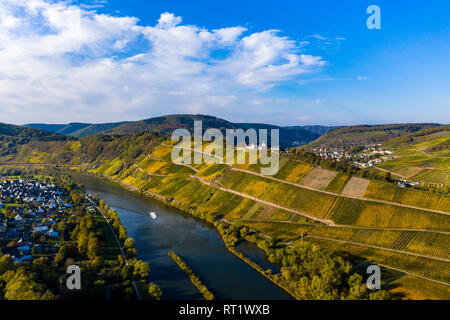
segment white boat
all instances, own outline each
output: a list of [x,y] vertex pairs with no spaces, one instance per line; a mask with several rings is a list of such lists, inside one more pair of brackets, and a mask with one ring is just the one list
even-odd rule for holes
[[149,212],[150,217],[154,220],[157,218],[157,214],[154,212]]

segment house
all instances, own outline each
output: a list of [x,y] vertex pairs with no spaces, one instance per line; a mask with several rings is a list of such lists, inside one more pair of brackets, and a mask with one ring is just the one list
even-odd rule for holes
[[21,263],[27,261],[32,261],[32,256],[30,255],[25,255],[18,257],[14,257],[13,260],[15,262]]
[[48,236],[51,237],[57,237],[59,236],[59,232],[55,231],[53,228],[48,231]]
[[35,225],[34,230],[36,232],[47,232],[48,230],[48,226],[44,224],[40,224],[36,226]]
[[31,250],[31,246],[29,244],[25,243],[23,244],[21,244],[17,246],[18,251],[22,253],[23,254],[30,254]]

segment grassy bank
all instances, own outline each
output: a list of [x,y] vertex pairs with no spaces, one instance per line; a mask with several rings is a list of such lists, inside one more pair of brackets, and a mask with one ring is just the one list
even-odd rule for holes
[[194,272],[190,266],[178,255],[175,252],[171,251],[168,254],[169,256],[179,267],[189,278],[193,285],[196,287],[206,300],[214,300],[215,298],[214,294],[212,293]]

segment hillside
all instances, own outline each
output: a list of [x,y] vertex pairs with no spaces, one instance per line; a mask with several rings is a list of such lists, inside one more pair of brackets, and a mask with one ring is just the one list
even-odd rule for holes
[[[263,129],[271,130],[269,129],[279,129],[280,146],[285,148],[302,145],[306,144],[318,138],[319,134],[306,130],[301,127],[281,127],[273,125],[254,123],[234,123],[235,126],[244,130],[251,128],[256,130]],[[270,133],[268,139],[270,145]]]
[[403,136],[425,129],[439,126],[439,124],[400,124],[378,125],[363,125],[340,127],[329,131],[316,140],[304,147],[307,149],[336,147],[341,148],[347,148],[351,146],[355,146],[386,142],[387,141],[393,138]]
[[194,121],[203,121],[203,129],[214,128],[221,130],[232,128],[237,128],[230,122],[213,116],[201,115],[181,114],[179,115],[170,115],[152,118],[134,122],[127,123],[112,129],[104,131],[105,133],[118,135],[131,134],[144,131],[154,131],[167,136],[171,135],[172,131],[179,128],[185,128],[193,132]]
[[245,130],[249,128],[260,129],[280,129],[280,145],[286,148],[297,145],[304,145],[318,138],[320,134],[314,131],[324,132],[329,127],[316,126],[312,126],[307,129],[300,127],[281,127],[269,124],[249,123],[233,123],[226,120],[211,116],[201,115],[179,114],[181,115],[170,115],[158,117],[137,121],[129,121],[113,123],[96,124],[80,123],[71,123],[66,125],[58,124],[28,124],[26,126],[50,131],[76,137],[84,137],[100,133],[115,135],[121,135],[132,134],[140,132],[155,132],[169,137],[174,129],[185,128],[193,132],[193,124],[195,120],[201,120],[203,123],[203,129],[216,128],[225,133],[225,129],[236,129],[241,128]]
[[283,128],[290,129],[302,129],[319,135],[320,136],[324,135],[325,134],[331,130],[339,128],[341,126],[331,126],[313,125],[307,125],[303,126],[288,126]]
[[18,148],[23,145],[25,145],[33,141],[43,142],[54,141],[64,141],[71,140],[71,138],[66,136],[43,130],[1,123],[0,124],[0,156],[17,152]]
[[104,123],[100,124],[80,123],[58,124],[28,124],[24,126],[38,129],[45,130],[61,134],[68,135],[76,137],[84,137],[95,134],[100,133],[104,131],[109,130],[124,124],[128,122],[119,122],[115,123]]
[[[408,274],[427,280],[433,289],[422,294],[431,298],[436,291],[449,291],[442,283],[450,283],[449,245],[450,241],[450,195],[403,188],[386,182],[372,181],[343,173],[316,167],[308,163],[282,158],[279,172],[273,177],[259,176],[259,165],[250,165],[229,166],[221,164],[184,166],[176,165],[170,161],[171,147],[169,142],[164,142],[155,148],[150,155],[141,155],[131,166],[126,166],[121,157],[91,168],[91,172],[107,177],[133,190],[137,190],[208,221],[224,220],[237,226],[245,226],[281,243],[299,245],[304,242],[311,242],[340,253],[345,252],[357,263],[368,259],[401,271],[395,278]],[[408,292],[411,288],[411,278],[406,282],[399,281],[393,288],[401,287]]]
[[393,160],[389,160],[378,166],[382,169],[388,170],[409,180],[429,182],[433,183],[450,185],[450,125],[443,126],[422,130],[405,136],[392,139],[383,144],[383,146],[393,150]]
[[175,165],[170,158],[173,143],[156,134],[139,132],[133,135],[96,135],[74,141],[31,142],[19,148],[18,152],[9,155],[9,161],[43,163],[87,163],[89,171],[120,183],[130,189],[141,192],[207,221],[222,221],[240,228],[245,227],[257,232],[256,243],[267,251],[267,244],[260,239],[270,239],[280,245],[300,245],[304,242],[310,242],[348,256],[355,265],[367,259],[387,266],[391,273],[396,271],[395,285],[385,285],[393,290],[401,288],[407,297],[416,290],[414,286],[424,280],[428,289],[421,294],[427,298],[440,297],[447,292],[450,281],[450,194],[442,192],[432,192],[399,187],[391,183],[365,179],[342,172],[318,167],[313,164],[285,157],[281,158],[279,171],[274,177],[260,176],[259,171],[260,165]]

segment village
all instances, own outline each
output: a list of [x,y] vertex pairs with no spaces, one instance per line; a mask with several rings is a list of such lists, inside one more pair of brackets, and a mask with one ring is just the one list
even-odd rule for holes
[[42,182],[19,180],[5,180],[0,182],[0,249],[3,254],[11,256],[14,262],[32,261],[34,257],[53,255],[58,251],[58,242],[60,235],[57,229],[58,223],[66,219],[68,209],[72,207],[72,200],[68,192],[57,185]]
[[366,145],[360,148],[356,148],[355,151],[351,151],[344,149],[335,147],[327,148],[316,148],[312,150],[315,154],[325,159],[332,159],[338,161],[350,161],[358,167],[363,168],[372,167],[385,161],[395,159],[391,156],[393,151],[387,150],[381,147],[381,144],[376,144],[374,145]]

